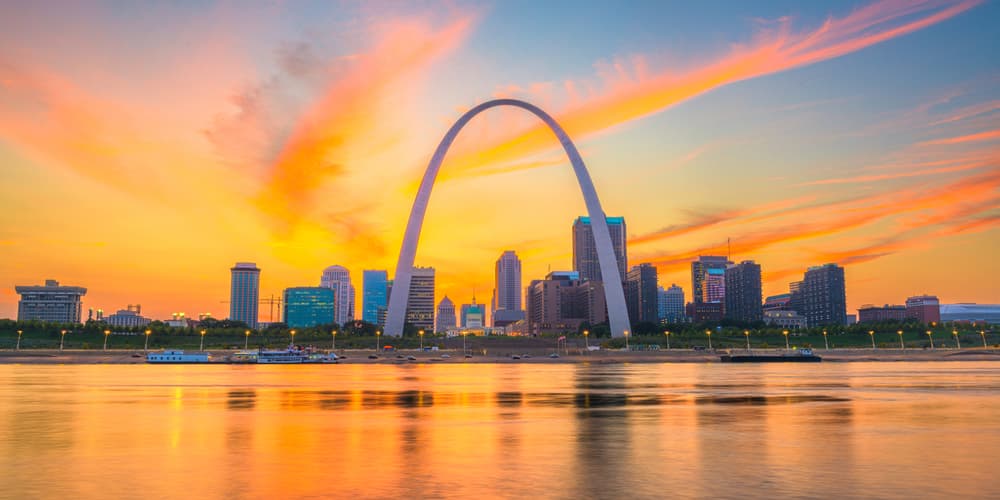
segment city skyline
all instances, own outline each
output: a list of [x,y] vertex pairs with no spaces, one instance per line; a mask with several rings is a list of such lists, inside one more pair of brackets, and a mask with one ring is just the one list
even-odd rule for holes
[[[523,10],[539,23],[553,22],[560,10],[551,6],[458,4],[437,14],[415,7],[292,15],[276,5],[205,14],[196,6],[168,7],[123,26],[101,6],[77,13],[75,29],[64,31],[42,7],[6,6],[0,18],[19,20],[0,36],[33,42],[0,44],[0,156],[10,177],[0,197],[4,213],[17,215],[0,226],[0,270],[10,281],[0,288],[0,317],[16,317],[15,285],[41,283],[48,277],[89,288],[84,307],[114,309],[142,302],[149,317],[164,318],[178,311],[226,316],[226,268],[242,260],[261,267],[260,297],[279,295],[284,288],[315,285],[316,273],[332,263],[342,263],[359,284],[362,269],[393,269],[405,220],[421,171],[445,128],[460,112],[492,96],[521,97],[549,110],[579,145],[607,212],[628,218],[629,261],[654,263],[661,283],[687,283],[688,265],[697,255],[729,255],[733,261],[752,259],[761,264],[764,296],[780,293],[808,267],[834,261],[845,267],[849,310],[931,292],[944,303],[999,301],[991,280],[965,280],[966,262],[981,262],[984,275],[1000,275],[1000,265],[987,257],[997,240],[997,64],[989,48],[997,4],[942,1],[908,5],[863,2],[834,6],[740,5],[721,15],[689,7],[635,3],[624,10],[650,24],[626,25],[615,15],[601,17],[600,42],[544,49],[541,59],[555,63],[514,65],[515,54],[490,48],[490,41],[509,36],[505,23]],[[416,262],[437,269],[437,298],[492,288],[492,261],[504,248],[518,251],[526,281],[573,266],[565,222],[585,213],[577,192],[552,188],[571,182],[557,143],[518,111],[497,110],[473,124],[443,168]],[[157,58],[145,57],[155,40],[183,26],[198,57],[157,45]],[[330,38],[298,35],[351,24],[361,27]],[[573,40],[593,19],[554,30]],[[235,18],[223,32],[195,18]],[[246,30],[260,28],[264,19],[275,20],[248,46]],[[503,209],[481,199],[491,193],[504,200]],[[196,73],[205,85],[185,84]],[[337,107],[347,97],[359,107]]]

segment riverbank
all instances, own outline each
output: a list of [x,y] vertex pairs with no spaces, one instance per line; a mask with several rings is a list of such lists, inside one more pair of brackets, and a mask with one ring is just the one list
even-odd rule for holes
[[[483,363],[511,363],[534,364],[559,363],[709,363],[720,362],[721,351],[668,350],[644,352],[606,351],[575,351],[571,349],[569,354],[560,352],[558,359],[549,357],[553,350],[530,349],[523,352],[473,352],[471,357],[465,358],[460,350],[429,352],[410,350],[383,353],[376,359],[369,359],[374,350],[337,350],[343,364]],[[911,361],[1000,361],[1000,349],[969,348],[965,349],[875,349],[849,349],[817,350],[817,354],[823,357],[824,362],[888,362]],[[124,350],[26,350],[16,351],[0,351],[0,364],[146,364],[142,351]],[[224,350],[210,350],[210,354],[219,364],[234,351]],[[785,351],[780,349],[753,350],[757,353],[779,354]],[[414,356],[416,360],[406,360],[406,356]],[[744,353],[740,350],[733,353]]]

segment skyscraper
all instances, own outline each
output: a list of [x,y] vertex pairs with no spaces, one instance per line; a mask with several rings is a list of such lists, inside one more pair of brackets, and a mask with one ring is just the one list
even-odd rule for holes
[[658,313],[661,320],[673,323],[684,321],[685,317],[685,295],[683,289],[675,284],[672,284],[670,288],[665,290],[659,286],[658,295]]
[[333,289],[336,297],[336,307],[335,322],[341,325],[353,321],[355,314],[355,291],[351,282],[349,270],[340,265],[334,265],[326,268],[323,273],[321,279],[320,286]]
[[580,280],[578,272],[552,272],[543,280],[533,280],[527,288],[527,320],[529,333],[576,331],[583,323],[598,324],[607,321],[607,310],[602,282]]
[[495,263],[495,285],[492,302],[492,323],[494,327],[501,327],[520,320],[524,318],[521,296],[521,262],[514,251],[505,251]]
[[725,270],[731,263],[726,257],[716,256],[699,256],[697,260],[692,262],[691,266],[692,274],[692,299],[695,304],[705,303],[724,302],[725,292]]
[[803,280],[792,284],[790,304],[795,311],[804,316],[809,327],[829,325],[842,325],[846,323],[846,295],[844,269],[836,264],[826,264],[821,266],[810,267],[806,272]]
[[387,271],[383,270],[363,270],[363,291],[362,320],[369,323],[375,324],[379,324],[379,310],[387,307],[388,293],[388,278]]
[[259,283],[260,269],[253,263],[238,262],[231,270],[231,287],[229,319],[244,322],[252,328],[256,328],[258,323]]
[[57,280],[46,280],[45,286],[16,286],[15,291],[21,296],[18,305],[18,321],[37,320],[41,321],[65,323],[81,323],[82,307],[81,297],[87,293],[87,288],[72,286],[60,286]]
[[283,297],[285,323],[291,328],[305,328],[334,322],[336,305],[334,289],[326,287],[296,287],[284,289]]
[[440,302],[437,307],[437,315],[435,332],[446,332],[455,329],[456,325],[456,313],[454,304],[446,295]]
[[761,266],[749,260],[728,267],[725,271],[725,294],[724,298],[725,304],[724,313],[726,318],[733,320],[747,322],[754,322],[763,320]]
[[627,274],[625,281],[625,291],[629,317],[633,323],[644,322],[658,323],[658,295],[657,270],[653,265],[645,263],[633,267]]
[[[573,254],[574,270],[580,273],[580,279],[584,281],[603,281],[595,241],[591,224],[590,217],[582,216],[576,219],[573,225]],[[606,217],[620,278],[623,282],[626,275],[627,265],[626,226],[624,217]]]
[[420,329],[431,332],[434,327],[435,309],[434,299],[435,295],[435,269],[431,267],[414,267],[413,269],[407,304],[405,321]]

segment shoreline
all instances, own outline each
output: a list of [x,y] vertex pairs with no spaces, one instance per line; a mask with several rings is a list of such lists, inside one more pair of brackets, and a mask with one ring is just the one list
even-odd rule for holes
[[[560,358],[550,358],[551,349],[528,349],[511,353],[474,353],[471,358],[465,358],[460,350],[454,351],[448,350],[433,352],[406,350],[382,353],[377,360],[367,358],[375,351],[369,350],[338,350],[338,356],[345,356],[337,364],[533,364],[606,363],[721,363],[720,357],[725,351],[666,350],[646,352],[602,351],[560,353]],[[1000,361],[1000,349],[967,348],[961,349],[848,349],[814,350],[825,362],[969,361]],[[0,364],[54,365],[77,364],[147,364],[142,350],[72,350],[32,349],[19,351],[9,350],[0,351]],[[229,365],[223,359],[236,351],[228,350],[209,350],[210,355],[218,360],[206,364]],[[784,349],[756,349],[755,353],[780,354]],[[417,357],[415,361],[397,358],[397,355]],[[530,356],[522,359],[512,359],[511,354]],[[745,353],[745,350],[731,350],[735,354]],[[448,354],[450,358],[442,358],[441,354]]]

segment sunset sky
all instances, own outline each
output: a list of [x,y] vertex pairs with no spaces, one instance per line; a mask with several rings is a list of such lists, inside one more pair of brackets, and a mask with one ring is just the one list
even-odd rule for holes
[[[362,269],[388,269],[391,277],[417,185],[439,139],[464,110],[493,97],[525,98],[553,114],[578,144],[607,213],[627,218],[630,265],[652,261],[663,285],[681,284],[690,299],[690,260],[701,254],[723,254],[730,237],[733,260],[754,259],[762,265],[765,295],[781,293],[810,266],[834,261],[846,267],[849,314],[864,303],[901,303],[909,295],[931,292],[946,302],[1000,303],[1000,2],[961,1],[807,2],[620,2],[503,2],[177,2],[4,2],[0,15],[0,317],[16,317],[15,285],[40,284],[49,278],[89,288],[84,307],[112,311],[138,302],[146,315],[161,320],[176,311],[228,316],[229,268],[237,261],[256,262],[261,269],[261,296],[279,295],[285,287],[317,285],[323,268],[337,263],[351,269],[360,307]],[[553,135],[523,110],[497,108],[475,119],[454,144],[434,188],[416,263],[437,268],[437,300],[448,294],[456,303],[490,300],[495,259],[508,248],[522,256],[525,284],[551,270],[571,269],[571,224],[586,209],[569,165]]]

